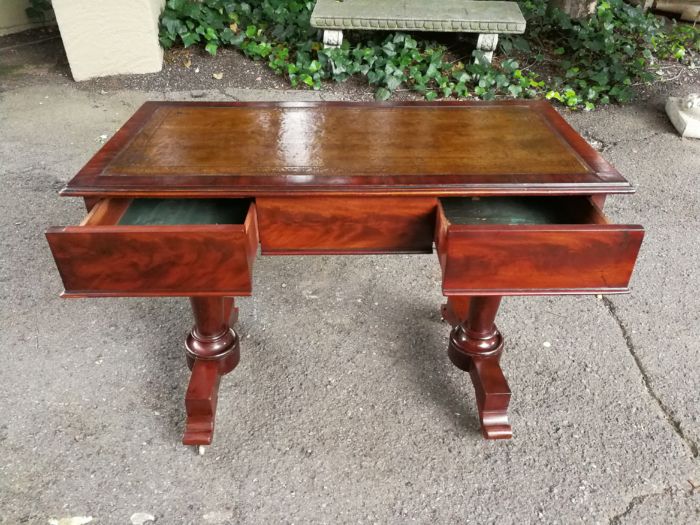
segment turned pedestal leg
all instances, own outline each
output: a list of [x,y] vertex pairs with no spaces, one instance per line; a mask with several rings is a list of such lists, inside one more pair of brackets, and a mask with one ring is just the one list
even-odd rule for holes
[[441,306],[441,315],[442,319],[454,327],[466,320],[469,311],[470,297],[466,296],[453,296],[447,298],[447,302]]
[[195,321],[195,325],[186,340],[186,354],[188,365],[192,372],[185,400],[187,416],[183,444],[188,445],[211,445],[213,433],[220,377],[232,371],[238,363],[240,358],[239,338],[229,323],[235,321],[237,314],[233,298],[209,297],[192,297],[191,302]]
[[233,326],[237,323],[239,314],[239,309],[235,305],[235,298],[231,297],[224,301],[224,317],[228,322],[229,326]]
[[[475,391],[482,431],[486,439],[507,439],[513,436],[507,416],[507,410],[511,394],[509,387],[500,367],[499,361],[503,348],[503,339],[494,322],[502,298],[497,296],[479,296],[470,298],[468,314],[464,317],[459,317],[451,333],[448,349],[449,358],[458,368],[469,372]],[[465,304],[452,298],[452,307]],[[456,314],[453,307],[452,314]]]

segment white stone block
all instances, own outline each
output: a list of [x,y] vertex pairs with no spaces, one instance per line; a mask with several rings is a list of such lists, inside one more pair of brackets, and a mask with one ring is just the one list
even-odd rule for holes
[[77,81],[109,75],[158,72],[162,69],[163,52],[158,39],[158,20],[165,0],[53,0],[53,6],[63,42],[70,65],[73,77]]
[[700,93],[692,94],[685,97],[669,97],[665,107],[668,116],[682,138],[700,138]]

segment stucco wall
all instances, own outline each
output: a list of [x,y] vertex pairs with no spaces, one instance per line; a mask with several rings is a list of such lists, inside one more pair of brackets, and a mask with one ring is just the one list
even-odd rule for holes
[[26,15],[25,10],[29,5],[28,0],[0,0],[0,36],[23,31],[27,29],[41,25],[30,20]]
[[158,20],[165,0],[53,0],[53,6],[63,42],[74,79],[78,81],[95,77],[119,74],[147,73],[161,71],[163,54],[158,39]]

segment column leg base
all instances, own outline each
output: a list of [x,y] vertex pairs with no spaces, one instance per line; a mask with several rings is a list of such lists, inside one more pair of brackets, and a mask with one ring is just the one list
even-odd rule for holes
[[459,368],[469,373],[475,392],[481,427],[483,437],[491,440],[512,438],[512,429],[508,420],[507,411],[511,395],[510,389],[499,364],[500,355],[503,348],[502,344],[494,351],[485,356],[464,352],[451,336],[448,348],[448,355],[452,363]]

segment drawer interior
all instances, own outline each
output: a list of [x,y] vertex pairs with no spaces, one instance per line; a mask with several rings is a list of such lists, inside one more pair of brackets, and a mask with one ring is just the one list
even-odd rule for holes
[[156,226],[161,225],[244,225],[251,202],[249,199],[174,199],[138,198],[136,199],[106,199],[102,201],[93,209],[82,225]]
[[606,224],[607,220],[597,207],[586,197],[504,197],[497,196],[493,197],[484,197],[444,198],[440,199],[445,217],[451,224],[460,225],[532,225],[555,224]]

